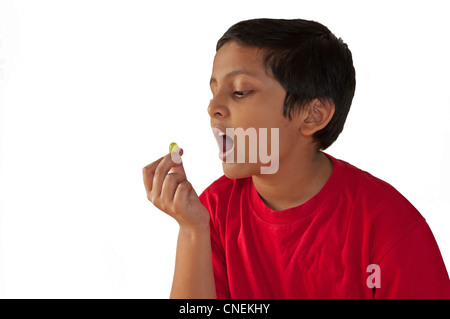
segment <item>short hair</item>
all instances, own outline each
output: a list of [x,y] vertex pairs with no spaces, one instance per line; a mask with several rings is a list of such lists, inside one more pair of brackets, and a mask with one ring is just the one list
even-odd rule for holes
[[228,41],[233,41],[242,46],[262,48],[264,53],[263,66],[266,71],[270,70],[273,77],[280,83],[287,93],[284,101],[283,114],[291,120],[293,113],[301,111],[307,104],[316,98],[322,101],[331,100],[335,106],[335,112],[330,122],[322,129],[314,133],[313,138],[319,142],[319,149],[323,150],[329,147],[337,138],[342,131],[353,99],[356,84],[355,73],[351,51],[341,38],[337,38],[328,28],[318,22],[299,19],[253,19],[239,22],[229,28],[217,42],[216,52]]

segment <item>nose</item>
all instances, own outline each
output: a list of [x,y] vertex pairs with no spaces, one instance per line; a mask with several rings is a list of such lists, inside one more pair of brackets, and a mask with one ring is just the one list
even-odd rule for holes
[[208,113],[209,114],[211,118],[222,118],[229,115],[228,114],[229,112],[227,107],[225,103],[218,98],[218,96],[217,96],[212,99],[211,99],[207,109]]

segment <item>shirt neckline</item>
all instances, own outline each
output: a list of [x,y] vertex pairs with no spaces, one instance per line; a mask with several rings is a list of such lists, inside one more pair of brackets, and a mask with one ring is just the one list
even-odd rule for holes
[[317,211],[331,196],[338,188],[342,168],[338,160],[326,153],[322,152],[332,161],[333,170],[327,181],[320,191],[306,202],[298,206],[279,211],[275,211],[267,206],[260,197],[254,185],[251,177],[248,178],[250,190],[250,200],[255,214],[264,221],[270,224],[280,225],[298,222],[311,215]]

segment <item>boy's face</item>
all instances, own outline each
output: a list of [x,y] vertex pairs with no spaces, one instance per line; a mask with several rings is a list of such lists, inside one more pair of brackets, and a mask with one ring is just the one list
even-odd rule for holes
[[[220,48],[214,59],[211,81],[211,89],[213,96],[208,108],[212,128],[216,127],[215,134],[219,144],[224,173],[229,178],[242,178],[261,174],[261,166],[270,166],[270,162],[262,164],[260,157],[261,152],[259,141],[261,136],[260,129],[267,128],[267,147],[264,153],[278,156],[277,162],[282,168],[283,160],[298,143],[299,130],[295,120],[291,121],[283,115],[283,108],[286,92],[279,82],[265,72],[262,63],[262,52],[257,48],[241,46],[231,40]],[[234,135],[234,143],[231,138],[227,140],[218,135],[220,131],[226,134],[227,128],[249,130],[256,132],[257,142],[246,137],[245,148],[245,162],[239,161],[237,157],[237,143],[237,137]],[[271,133],[273,128],[278,128],[279,139],[271,140]],[[257,152],[257,159],[256,163],[249,160],[251,152]],[[226,150],[232,149],[231,153]]]

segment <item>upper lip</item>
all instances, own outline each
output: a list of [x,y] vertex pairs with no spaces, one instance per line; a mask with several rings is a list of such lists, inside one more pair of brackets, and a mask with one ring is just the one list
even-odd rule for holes
[[216,138],[220,137],[221,136],[226,135],[230,137],[230,135],[226,134],[226,129],[221,126],[217,125],[216,125],[212,127],[213,132]]

